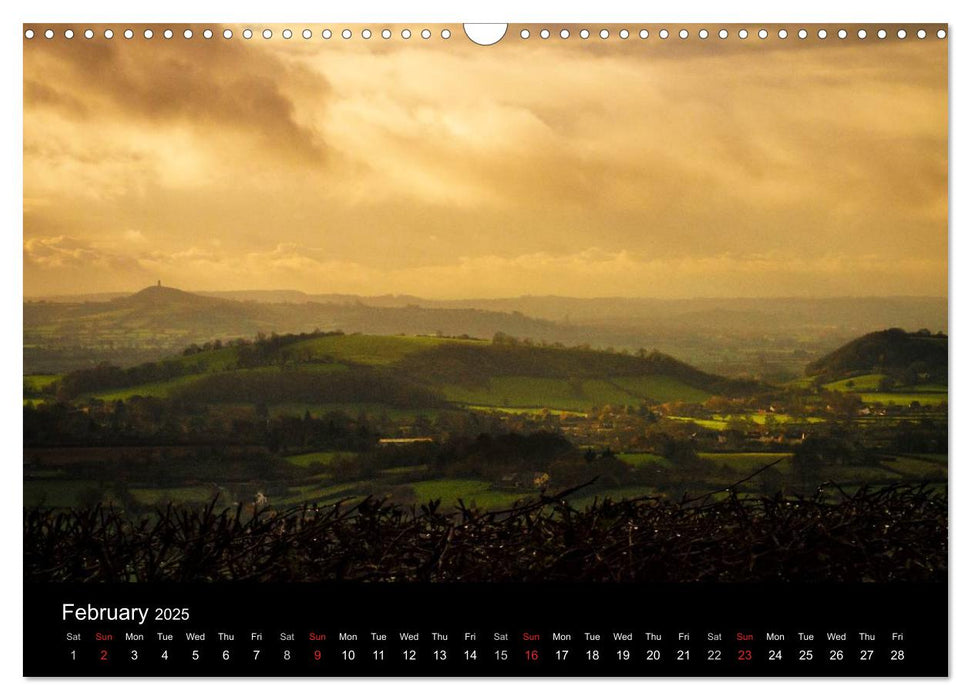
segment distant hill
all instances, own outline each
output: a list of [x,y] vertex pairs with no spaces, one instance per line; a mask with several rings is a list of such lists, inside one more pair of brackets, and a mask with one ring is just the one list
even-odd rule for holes
[[240,311],[245,307],[239,302],[200,295],[174,288],[157,285],[148,287],[132,295],[115,298],[111,303],[118,307],[130,307],[137,308],[142,311],[151,310],[189,309],[193,308],[209,310],[216,309],[229,309]]
[[496,332],[551,341],[574,342],[576,330],[548,320],[533,319],[518,313],[461,308],[431,309],[417,306],[371,307],[350,298],[338,302],[300,301],[292,294],[280,294],[277,301],[246,301],[195,294],[168,287],[152,286],[131,295],[96,301],[29,301],[24,304],[24,359],[26,372],[64,371],[105,361],[128,365],[174,353],[194,343],[201,344],[214,339],[251,338],[260,333],[295,333],[338,330],[376,334],[468,335],[490,339]]
[[898,327],[867,334],[844,345],[806,366],[807,375],[833,381],[867,373],[889,375],[904,384],[931,383],[947,384],[948,374],[948,337],[942,333],[932,334],[928,331],[908,332]]
[[213,339],[252,338],[258,333],[302,333],[316,330],[379,335],[465,335],[489,339],[499,332],[541,343],[629,350],[656,349],[715,375],[754,377],[771,381],[788,381],[802,375],[807,360],[818,357],[867,332],[889,327],[930,328],[935,331],[947,329],[947,299],[914,297],[814,299],[676,299],[525,297],[498,299],[437,300],[398,295],[368,297],[337,294],[309,294],[295,290],[190,293],[169,287],[152,286],[132,295],[84,295],[24,300],[24,364],[26,373],[59,373],[104,362],[128,366],[170,355],[193,343],[202,344]]
[[811,327],[848,333],[850,337],[871,330],[893,326],[947,330],[947,299],[938,297],[726,298],[701,298],[679,299],[609,297],[580,298],[559,296],[527,296],[487,299],[430,299],[404,295],[365,296],[341,294],[309,294],[294,290],[242,290],[235,291],[200,292],[216,297],[245,301],[340,304],[344,305],[357,304],[378,308],[399,308],[417,306],[428,309],[473,309],[521,314],[532,318],[596,326],[607,323],[618,328],[642,327],[647,322],[658,328],[684,329],[716,326],[741,331],[747,328],[758,331],[787,332],[794,327]]

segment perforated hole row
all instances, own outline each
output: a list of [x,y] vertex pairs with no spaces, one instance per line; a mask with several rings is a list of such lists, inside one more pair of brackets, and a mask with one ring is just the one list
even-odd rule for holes
[[[584,28],[573,34],[567,29],[560,30],[558,34],[561,39],[568,39],[575,35],[584,41],[594,35],[603,40],[614,38],[625,40],[636,34],[642,41],[652,36],[649,29],[632,30],[623,28],[612,33],[609,29],[592,30]],[[744,41],[752,36],[748,30],[744,28],[733,31],[724,28],[716,30],[703,28],[696,31],[695,36],[703,40],[708,39],[714,33],[719,39],[724,40],[735,37]],[[851,34],[845,29],[838,29],[833,36],[825,29],[821,28],[813,33],[803,27],[796,31],[796,36],[800,39],[806,39],[814,36],[820,40],[825,40],[834,36],[841,40],[849,38]],[[789,30],[783,28],[773,31],[763,28],[753,34],[763,41],[772,37],[784,40],[790,36]],[[662,27],[655,36],[663,41],[675,35],[682,40],[691,38],[691,31],[687,29],[671,30]],[[893,34],[899,39],[906,39],[909,35],[906,29],[900,28],[895,32],[881,28],[874,32],[874,38],[885,39]],[[542,39],[548,39],[556,34],[545,28],[538,31],[536,35]],[[928,38],[928,31],[922,28],[913,33],[915,37],[922,40]],[[858,39],[866,39],[869,35],[866,29],[860,29],[854,33]],[[533,35],[530,30],[524,28],[518,34],[523,39],[530,39]],[[936,33],[937,38],[942,39],[947,38],[947,30],[939,29]]]
[[[534,34],[525,28],[518,33],[521,39],[539,38],[545,40],[555,36],[562,40],[574,38],[585,40],[595,37],[604,40],[615,38],[626,40],[634,36],[644,40],[654,36],[648,29],[634,29],[622,28],[618,30],[582,28],[578,30],[563,28],[558,31],[543,28]],[[286,40],[299,36],[306,40],[319,37],[327,41],[337,36],[345,40],[355,38],[355,31],[349,28],[339,30],[325,29],[317,33],[308,28],[297,30],[286,28],[276,34],[269,27],[258,33],[247,27],[238,35],[245,41],[258,37],[268,40],[278,36]],[[731,31],[724,28],[713,30],[703,28],[696,31],[694,36],[702,41],[714,36],[722,40],[733,38],[744,40],[756,37],[761,40],[772,38],[784,40],[790,37],[789,29],[781,28],[773,31],[763,28],[751,34],[744,28]],[[411,29],[406,28],[394,31],[388,28],[373,31],[365,27],[356,36],[364,40],[377,39],[388,40],[396,38],[406,40],[411,39],[414,35]],[[800,27],[794,35],[802,40],[813,38],[820,40],[852,38],[852,34],[845,29],[839,29],[833,34],[822,28],[812,32]],[[905,40],[910,34],[902,28],[896,30],[879,28],[871,36],[865,28],[854,32],[857,39],[875,38],[881,40],[893,36]],[[663,28],[656,32],[656,37],[664,41],[676,35],[681,41],[692,37],[691,31],[684,28],[673,30]],[[123,38],[131,40],[137,36],[149,40],[156,38],[155,31],[147,28],[139,33],[129,28],[122,32]],[[54,29],[36,30],[29,28],[24,31],[25,39],[32,39],[39,35],[49,40],[58,36]],[[184,39],[202,38],[211,39],[216,35],[212,29],[205,29],[197,34],[188,28],[180,33]],[[423,28],[416,35],[428,41],[433,35],[432,29]],[[444,40],[451,38],[452,30],[446,28],[434,31]],[[165,29],[158,36],[166,41],[176,36],[172,29]],[[90,40],[98,35],[94,29],[89,28],[80,33],[84,38]],[[927,30],[921,28],[912,34],[921,41],[929,36]],[[73,29],[65,29],[60,34],[66,39],[74,39],[77,35]],[[99,35],[111,40],[116,35],[112,29],[106,28]],[[232,39],[235,35],[232,29],[224,29],[221,34],[224,39]],[[947,37],[946,29],[939,29],[934,34],[939,40]]]
[[[365,28],[358,33],[359,38],[368,39],[379,37],[388,40],[396,37],[406,40],[413,38],[413,30],[406,28],[394,32],[386,27],[378,32]],[[299,36],[306,40],[314,38],[315,32],[308,28],[296,31],[286,27],[277,35],[287,40]],[[328,28],[321,31],[317,36],[328,41],[336,35],[346,40],[355,37],[354,31],[348,28],[337,31]],[[264,39],[272,39],[275,35],[273,30],[267,28],[258,33],[247,27],[238,35],[247,41],[259,35]],[[156,38],[153,29],[146,29],[139,34],[134,29],[125,29],[123,35],[125,39],[132,39],[139,35],[145,39]],[[197,34],[204,39],[211,39],[216,35],[212,29],[205,29]],[[443,39],[450,39],[452,34],[451,29],[445,28],[435,32]],[[426,28],[418,31],[418,36],[426,40],[432,38],[433,32]],[[57,35],[54,29],[46,29],[40,35],[47,39],[54,39]],[[74,29],[64,29],[61,35],[68,40],[76,37]],[[198,35],[187,27],[182,33],[183,39],[192,39]],[[105,39],[113,39],[115,34],[111,28],[105,28],[101,34]],[[235,35],[233,30],[227,28],[222,31],[222,38],[231,40]],[[29,28],[24,31],[25,39],[32,39],[39,34],[33,29]],[[172,29],[165,29],[160,36],[165,39],[171,39],[175,35]],[[97,35],[93,29],[86,29],[83,33],[84,38],[93,39]]]

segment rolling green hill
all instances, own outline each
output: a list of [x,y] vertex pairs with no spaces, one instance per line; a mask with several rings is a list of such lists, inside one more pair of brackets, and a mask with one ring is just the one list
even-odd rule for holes
[[947,384],[948,374],[948,337],[943,334],[933,335],[926,331],[911,333],[897,328],[867,334],[848,343],[806,366],[806,374],[831,383],[858,377],[863,383],[869,383],[873,375],[886,375],[902,385],[931,384]]
[[190,348],[179,356],[126,369],[106,366],[72,372],[56,381],[55,390],[63,398],[94,397],[109,401],[141,395],[177,399],[197,403],[336,404],[378,403],[394,407],[444,407],[451,404],[481,407],[587,410],[594,406],[704,400],[713,394],[736,394],[750,391],[758,385],[713,376],[658,352],[638,356],[576,348],[533,346],[504,336],[493,342],[463,338],[349,335],[335,332],[263,337],[253,342]]

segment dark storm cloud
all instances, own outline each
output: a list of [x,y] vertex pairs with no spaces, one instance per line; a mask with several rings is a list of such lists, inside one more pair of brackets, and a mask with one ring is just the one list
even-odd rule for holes
[[104,118],[106,110],[150,123],[179,122],[203,131],[210,129],[237,131],[265,146],[269,155],[310,163],[324,161],[327,148],[320,136],[295,120],[293,101],[279,87],[312,81],[316,99],[326,99],[329,84],[320,76],[294,75],[294,70],[267,54],[219,37],[217,26],[217,36],[209,41],[162,40],[157,29],[155,41],[135,49],[120,39],[62,40],[39,44],[25,56],[25,72],[37,76],[25,81],[25,109],[52,106],[78,119]]

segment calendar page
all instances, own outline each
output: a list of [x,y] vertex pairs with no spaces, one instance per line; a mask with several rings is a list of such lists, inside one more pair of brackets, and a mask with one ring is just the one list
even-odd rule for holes
[[555,677],[948,676],[948,26],[943,24],[28,24],[23,25],[23,501],[25,676]]

